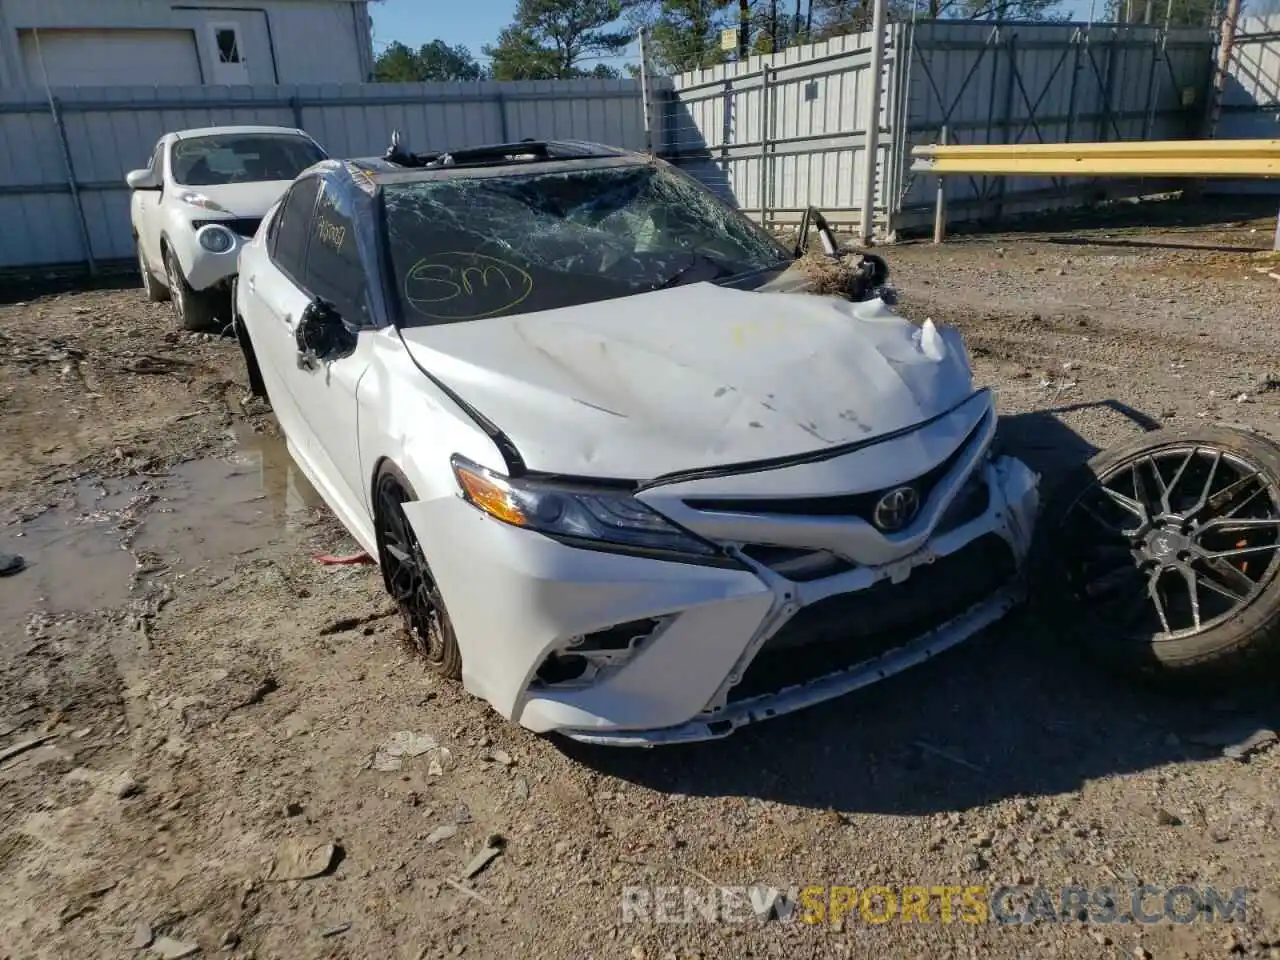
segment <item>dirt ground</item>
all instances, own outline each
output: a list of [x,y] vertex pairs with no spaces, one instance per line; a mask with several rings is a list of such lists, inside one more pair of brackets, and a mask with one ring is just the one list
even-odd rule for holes
[[[0,582],[0,955],[10,958],[166,957],[305,958],[547,957],[551,958],[942,957],[1280,957],[1280,747],[1233,759],[1222,746],[1280,722],[1274,703],[1245,693],[1204,703],[1154,696],[1047,649],[1034,622],[1020,616],[937,661],[838,702],[743,731],[724,742],[649,751],[590,749],[531,736],[424,670],[404,649],[373,567],[321,565],[315,556],[354,550],[284,453],[269,412],[245,401],[245,377],[234,340],[176,332],[168,310],[129,288],[46,294],[0,305],[0,551],[23,553],[29,568]],[[1280,262],[1269,255],[1274,219],[1222,222],[1223,210],[1133,207],[1098,225],[886,247],[904,313],[959,325],[980,379],[998,388],[1007,440],[1047,471],[1134,433],[1144,416],[1170,423],[1231,420],[1280,434]],[[939,923],[865,923],[856,910],[839,925],[756,921],[628,922],[620,906],[624,886],[871,885],[1134,885],[1248,888],[1245,919],[1229,923]],[[503,838],[502,853],[471,878],[467,867],[492,834]]]

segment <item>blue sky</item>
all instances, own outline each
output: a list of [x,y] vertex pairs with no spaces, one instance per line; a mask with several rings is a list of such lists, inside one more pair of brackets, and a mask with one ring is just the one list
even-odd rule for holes
[[[389,43],[397,40],[414,48],[438,38],[453,46],[460,44],[466,46],[477,60],[485,61],[480,49],[485,45],[495,42],[500,31],[511,22],[517,4],[516,0],[428,0],[382,0],[370,5],[374,26],[375,52],[379,52]],[[634,55],[637,51],[634,43],[628,53]],[[585,61],[583,65],[591,66],[595,61]],[[610,61],[616,66],[621,65],[616,61]]]
[[422,0],[384,0],[370,5],[374,23],[375,48],[380,50],[389,42],[397,40],[415,48],[436,38],[442,39],[451,45],[464,44],[479,59],[482,45],[494,42],[500,30],[510,22],[516,4],[515,0],[433,0],[429,3]]
[[[382,0],[371,5],[374,27],[375,48],[380,51],[387,43],[397,40],[415,48],[436,38],[442,39],[451,45],[466,45],[473,55],[481,59],[481,46],[494,42],[500,30],[510,22],[517,0],[396,0]],[[1087,19],[1090,0],[1066,0],[1064,7],[1077,19]],[[1104,0],[1097,0],[1097,12],[1101,14]]]

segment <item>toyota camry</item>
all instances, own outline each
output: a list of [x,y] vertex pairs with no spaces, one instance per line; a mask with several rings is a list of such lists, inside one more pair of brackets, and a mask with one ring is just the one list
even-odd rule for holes
[[[526,142],[430,154],[410,154],[397,140],[384,157],[318,163],[299,176],[241,252],[234,318],[254,389],[268,397],[298,465],[379,569],[427,663],[526,728],[598,743],[648,745],[710,738],[841,695],[913,666],[987,628],[1022,598],[1022,570],[1038,506],[1038,476],[1020,461],[991,452],[997,419],[991,392],[975,387],[963,341],[955,330],[905,320],[890,305],[881,260],[839,250],[822,222],[823,252],[784,243],[683,172],[651,156],[583,142]],[[853,280],[835,291],[823,279],[824,263],[841,272]]]

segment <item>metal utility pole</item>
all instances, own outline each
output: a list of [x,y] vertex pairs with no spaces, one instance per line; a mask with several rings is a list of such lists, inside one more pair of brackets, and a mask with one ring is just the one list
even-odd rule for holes
[[1221,28],[1210,109],[1205,137],[1214,138],[1220,117],[1227,76],[1230,70],[1232,54],[1241,5],[1240,0],[1228,0]]
[[650,94],[647,59],[647,47],[646,40],[647,28],[642,27],[639,33],[640,73],[643,116],[646,146],[646,152],[653,154],[653,147]]
[[749,58],[750,42],[750,0],[739,0],[739,47],[738,56],[740,61],[745,61]]
[[861,209],[860,240],[865,246],[871,239],[873,233],[879,150],[878,138],[880,121],[881,95],[881,78],[884,62],[884,40],[887,0],[873,0],[872,41],[866,97],[864,104],[866,131],[862,204]]

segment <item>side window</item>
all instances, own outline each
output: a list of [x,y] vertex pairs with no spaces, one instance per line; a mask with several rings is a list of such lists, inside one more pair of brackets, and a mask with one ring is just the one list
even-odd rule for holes
[[366,274],[357,243],[350,201],[331,182],[323,181],[312,225],[304,284],[314,294],[332,302],[350,323],[362,326],[368,323]]
[[308,289],[304,267],[313,209],[319,189],[319,180],[315,177],[309,177],[298,182],[291,188],[273,222],[270,249],[272,261],[295,282]]

